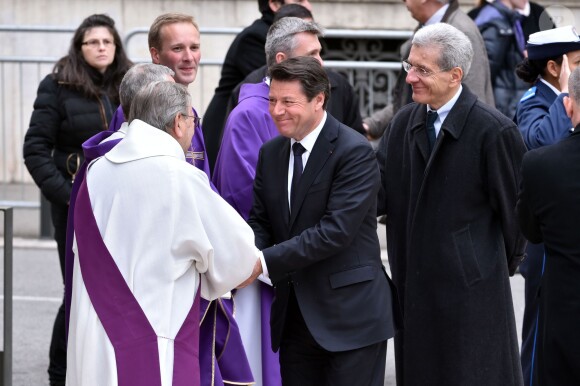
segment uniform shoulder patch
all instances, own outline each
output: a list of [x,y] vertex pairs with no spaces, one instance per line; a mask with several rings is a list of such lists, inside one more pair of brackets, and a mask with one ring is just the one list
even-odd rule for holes
[[537,87],[538,86],[534,86],[532,87],[526,91],[520,100],[520,102],[522,102],[535,96],[536,95]]

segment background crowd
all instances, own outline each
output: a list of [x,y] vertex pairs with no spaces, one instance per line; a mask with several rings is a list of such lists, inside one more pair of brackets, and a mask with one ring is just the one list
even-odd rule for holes
[[[141,355],[159,368],[160,384],[191,384],[176,368],[197,372],[201,384],[227,383],[268,385],[383,384],[387,338],[394,337],[398,385],[559,385],[580,383],[574,360],[580,357],[573,320],[580,300],[573,282],[580,256],[574,234],[575,185],[574,152],[580,100],[580,39],[573,25],[540,27],[541,5],[525,0],[482,1],[466,14],[457,0],[405,0],[405,6],[418,24],[411,38],[400,46],[401,70],[392,91],[392,102],[368,117],[361,117],[358,98],[347,79],[324,66],[322,47],[323,27],[315,22],[315,5],[308,1],[258,0],[261,17],[236,36],[224,60],[219,85],[206,111],[199,114],[184,91],[197,77],[202,51],[199,28],[192,16],[176,13],[163,14],[152,23],[147,40],[152,64],[134,66],[127,57],[114,22],[108,15],[90,15],[76,29],[68,52],[40,84],[23,149],[25,165],[50,204],[65,293],[53,327],[48,374],[51,385],[123,384],[137,376],[157,382],[157,378],[118,358]],[[518,268],[526,279],[526,301],[521,344],[518,348],[509,278]],[[153,334],[147,348],[122,351],[125,342],[114,337],[119,325],[135,323]],[[116,302],[100,294],[104,289],[125,294],[146,319],[125,321],[122,313],[99,324]],[[194,341],[200,350],[196,366],[181,356],[182,332],[201,324]],[[391,281],[381,264],[376,229],[378,215],[386,222]],[[112,271],[90,264],[96,228]],[[132,224],[125,213],[138,213],[149,205],[149,219]],[[89,217],[97,224],[91,237],[81,239]],[[196,169],[176,167],[170,157],[184,159]],[[163,159],[166,169],[145,164],[148,159]],[[107,276],[125,278],[109,286],[100,283]],[[126,246],[152,237],[157,243]],[[148,188],[164,201],[140,194]],[[169,301],[172,307],[164,310],[152,305]],[[159,358],[149,356],[151,347],[157,347]],[[161,257],[172,256],[170,269]],[[181,183],[174,186],[173,168]],[[142,285],[156,283],[157,292]],[[151,261],[135,257],[153,254]]]

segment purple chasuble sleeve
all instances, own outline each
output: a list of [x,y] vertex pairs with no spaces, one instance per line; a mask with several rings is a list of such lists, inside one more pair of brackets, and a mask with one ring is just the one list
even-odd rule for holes
[[243,345],[237,323],[234,318],[232,299],[220,298],[210,302],[201,298],[201,308],[203,315],[200,327],[200,352],[204,354],[200,356],[201,386],[222,386],[226,384],[253,384],[254,380]]
[[244,84],[240,91],[240,102],[231,112],[226,124],[220,149],[214,171],[213,182],[222,197],[235,208],[244,219],[248,219],[252,203],[253,185],[258,158],[259,150],[263,143],[279,135],[274,123],[270,115],[268,100],[269,88],[267,84],[263,82],[258,84]]

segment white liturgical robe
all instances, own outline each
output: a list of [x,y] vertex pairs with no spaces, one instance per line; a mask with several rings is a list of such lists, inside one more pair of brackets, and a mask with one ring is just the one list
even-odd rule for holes
[[[251,229],[235,210],[210,188],[207,175],[185,161],[184,152],[176,140],[166,133],[139,120],[133,120],[128,128],[126,137],[108,153],[91,164],[87,172],[87,185],[94,217],[103,240],[125,281],[141,307],[157,336],[162,385],[171,386],[173,373],[173,341],[191,308],[201,275],[201,296],[209,300],[214,299],[226,293],[249,277],[260,252],[254,247],[254,235]],[[83,281],[76,244],[74,248],[75,256],[70,323],[69,327],[66,383],[70,386],[117,386],[117,375],[114,349],[92,305]]]

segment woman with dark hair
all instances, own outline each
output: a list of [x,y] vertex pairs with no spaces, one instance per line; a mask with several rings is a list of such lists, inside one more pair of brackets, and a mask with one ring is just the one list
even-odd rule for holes
[[[580,64],[580,39],[572,26],[538,32],[531,35],[526,46],[528,56],[515,68],[518,77],[532,86],[523,96],[517,106],[515,119],[527,147],[531,149],[553,144],[568,136],[573,125],[565,110],[563,100],[568,94],[568,80],[570,72]],[[525,386],[538,384],[535,353],[539,351],[536,346],[541,342],[541,337],[538,333],[539,288],[544,264],[544,245],[528,243],[526,251],[527,257],[520,266],[520,272],[525,279],[525,305],[522,330],[521,362]]]
[[[82,143],[98,132],[106,130],[119,101],[118,90],[123,76],[132,64],[127,57],[113,19],[106,15],[96,14],[86,18],[75,31],[68,54],[57,62],[52,72],[42,80],[39,86],[29,127],[24,140],[23,153],[26,166],[42,193],[51,204],[51,211],[60,262],[61,271],[64,281],[64,255],[69,198],[74,178],[83,160]],[[66,373],[66,344],[64,302],[58,311],[53,329],[49,355],[50,364],[48,369],[50,385],[64,385]]]

